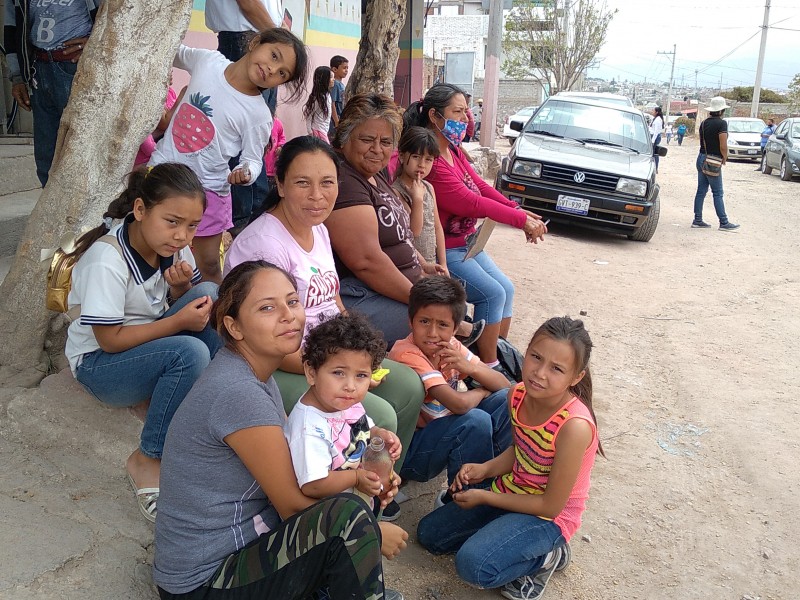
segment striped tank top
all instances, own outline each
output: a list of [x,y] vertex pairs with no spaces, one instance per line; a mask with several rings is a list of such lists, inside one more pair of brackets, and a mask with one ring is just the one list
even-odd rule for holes
[[590,423],[593,434],[592,440],[584,453],[579,473],[569,498],[564,508],[554,520],[567,542],[579,527],[590,487],[590,475],[595,459],[598,443],[595,423],[587,407],[575,395],[543,423],[533,426],[520,422],[519,413],[526,394],[524,384],[518,384],[513,393],[511,401],[511,413],[515,458],[511,472],[496,478],[491,485],[492,491],[499,493],[544,494],[555,455],[557,435],[564,423],[573,418],[581,418]]

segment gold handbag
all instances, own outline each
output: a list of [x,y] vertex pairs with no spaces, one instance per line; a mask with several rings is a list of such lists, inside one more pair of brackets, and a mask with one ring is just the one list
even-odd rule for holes
[[48,310],[64,313],[68,312],[68,305],[67,301],[71,286],[71,274],[76,261],[74,257],[66,252],[60,247],[54,254],[47,276],[46,303],[45,303]]
[[[60,247],[54,253],[48,273],[47,280],[45,306],[49,310],[68,314],[73,320],[80,315],[80,305],[75,306],[71,311],[68,304],[68,298],[71,288],[71,274],[77,260],[73,253],[75,249],[75,242],[72,238],[64,241]],[[122,250],[115,235],[106,234],[95,241],[108,244],[115,248],[122,258]]]

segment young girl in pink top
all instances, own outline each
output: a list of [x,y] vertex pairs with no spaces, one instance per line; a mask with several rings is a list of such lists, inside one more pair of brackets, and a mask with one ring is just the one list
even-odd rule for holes
[[483,588],[502,587],[501,594],[507,598],[535,600],[541,597],[552,572],[566,568],[572,556],[568,541],[579,527],[590,485],[590,474],[597,453],[603,454],[597,434],[596,421],[592,407],[592,387],[589,365],[592,342],[581,321],[563,317],[549,319],[535,333],[528,347],[523,366],[523,381],[508,392],[514,445],[488,463],[463,465],[450,488],[453,500],[423,518],[418,527],[418,541],[433,554],[457,552],[455,561],[458,574],[470,584]]

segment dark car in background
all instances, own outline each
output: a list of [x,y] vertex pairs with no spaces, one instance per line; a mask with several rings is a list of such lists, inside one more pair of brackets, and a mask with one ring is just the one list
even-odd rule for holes
[[649,241],[655,233],[659,217],[659,186],[656,182],[654,151],[664,157],[668,149],[653,147],[644,115],[634,108],[614,105],[593,99],[556,96],[547,99],[525,126],[518,126],[521,134],[504,160],[496,182],[496,188],[507,197],[552,221],[621,233],[636,241]]
[[779,169],[781,179],[785,181],[791,180],[793,176],[800,176],[800,118],[788,118],[781,122],[768,140],[763,154],[761,167],[762,173],[769,175],[775,168]]

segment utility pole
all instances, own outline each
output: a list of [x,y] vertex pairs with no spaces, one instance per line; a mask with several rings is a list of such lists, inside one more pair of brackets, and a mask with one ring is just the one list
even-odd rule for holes
[[761,83],[763,67],[769,23],[770,0],[766,0],[764,14],[761,36],[760,48],[756,73],[750,116],[754,118],[758,118],[758,112],[760,97]]
[[694,84],[695,91],[694,95],[699,105],[699,99],[700,101],[698,90],[698,71],[699,70],[695,69],[695,86]]
[[498,111],[499,91],[499,71],[503,22],[503,0],[490,0],[487,48],[487,53],[485,65],[483,104],[480,135],[480,145],[494,149],[496,134],[496,124]]
[[566,49],[570,47],[569,28],[569,11],[570,7],[569,0],[564,0],[563,17],[563,24],[562,26],[564,34],[563,38],[565,47],[562,50],[562,58],[560,67],[561,77],[560,84],[557,91],[569,91],[571,87],[564,84],[567,77],[566,70],[565,61],[568,53]]
[[676,53],[676,44],[673,44],[673,52],[658,52],[657,54],[667,55],[671,55],[672,61],[671,71],[666,105],[666,116],[665,125],[670,113],[670,108],[672,93],[674,73]]

